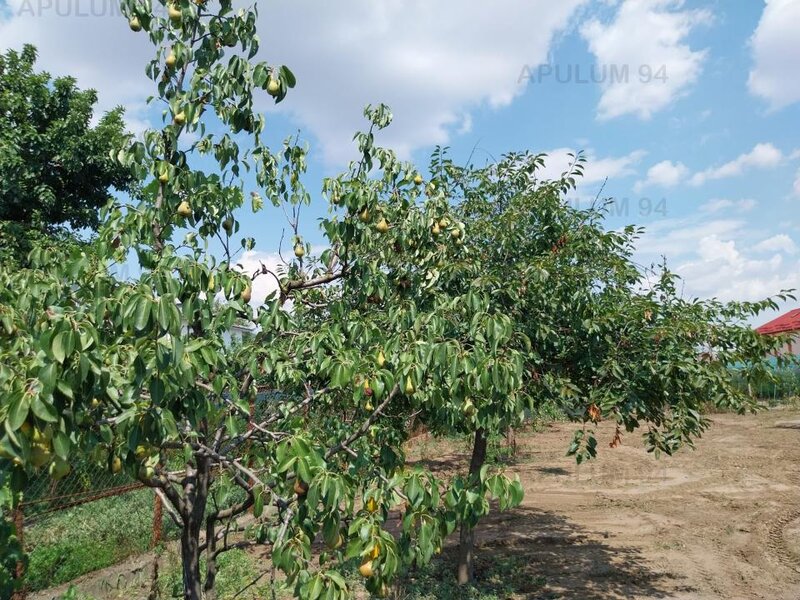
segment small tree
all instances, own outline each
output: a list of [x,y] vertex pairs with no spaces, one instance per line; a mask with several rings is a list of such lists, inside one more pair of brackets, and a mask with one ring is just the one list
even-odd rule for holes
[[[441,151],[435,154],[431,165],[434,185],[453,199],[468,236],[464,253],[442,267],[438,277],[451,308],[439,330],[442,342],[433,352],[450,368],[439,381],[437,401],[422,406],[422,418],[434,431],[472,433],[474,440],[468,478],[454,487],[461,522],[458,579],[461,584],[473,579],[473,527],[488,510],[487,494],[501,489],[499,481],[489,477],[485,463],[488,438],[521,423],[527,414],[549,403],[580,424],[568,452],[579,462],[596,455],[598,445],[592,425],[610,418],[618,425],[610,447],[619,445],[623,433],[643,426],[649,451],[671,454],[700,435],[709,424],[700,409],[707,402],[741,411],[755,408],[755,401],[733,382],[733,369],[748,381],[770,376],[769,356],[782,342],[760,336],[748,325],[748,319],[777,304],[773,298],[756,303],[705,301],[682,297],[675,275],[665,268],[643,269],[631,259],[640,229],[606,230],[604,203],[581,211],[564,199],[584,169],[581,156],[557,181],[541,181],[536,177],[545,155],[512,154],[485,168],[457,167]],[[436,234],[460,238],[461,225],[444,220],[435,225]]]

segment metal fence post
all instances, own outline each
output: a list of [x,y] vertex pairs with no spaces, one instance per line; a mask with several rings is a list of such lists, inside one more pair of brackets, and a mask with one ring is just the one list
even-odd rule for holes
[[[162,539],[163,507],[163,502],[160,495],[154,490],[154,503],[152,533],[150,549],[154,551]],[[148,600],[156,600],[159,598],[158,579],[159,576],[158,551],[154,552],[151,574],[150,589],[148,595]]]
[[[19,545],[24,552],[24,515],[21,502],[13,511],[13,520]],[[19,590],[15,591],[11,598],[14,600],[25,600],[26,596],[26,591],[24,581],[23,584]],[[24,564],[22,561],[18,561],[16,567],[16,571],[15,575],[16,579],[21,580],[24,576]]]
[[150,547],[152,550],[161,542],[162,536],[163,510],[163,504],[160,496],[154,491],[154,509],[153,518],[152,535]]

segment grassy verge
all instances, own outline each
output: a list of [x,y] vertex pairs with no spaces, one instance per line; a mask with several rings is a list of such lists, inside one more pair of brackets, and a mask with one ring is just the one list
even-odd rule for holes
[[[151,539],[153,519],[153,492],[143,489],[104,499],[42,517],[25,530],[25,542],[29,557],[26,579],[29,590],[40,590],[67,582],[86,573],[118,563],[133,555],[148,551]],[[174,534],[174,526],[165,519],[163,532],[167,536]]]

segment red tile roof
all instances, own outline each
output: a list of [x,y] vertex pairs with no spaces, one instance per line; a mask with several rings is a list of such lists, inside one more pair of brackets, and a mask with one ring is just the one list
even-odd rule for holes
[[795,309],[785,314],[778,317],[762,325],[756,329],[759,333],[766,334],[773,334],[796,331],[800,331],[800,309]]

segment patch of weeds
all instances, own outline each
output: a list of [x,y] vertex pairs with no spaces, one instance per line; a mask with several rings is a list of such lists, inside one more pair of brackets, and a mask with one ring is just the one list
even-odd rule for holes
[[95,600],[95,598],[91,596],[79,591],[75,586],[71,585],[64,594],[60,596],[59,600]]
[[513,555],[500,555],[494,554],[479,556],[476,563],[476,580],[473,586],[458,586],[455,576],[456,570],[454,561],[443,558],[436,559],[426,567],[408,574],[398,582],[396,597],[406,600],[506,600],[510,598],[521,598],[532,592],[540,591],[546,583],[544,577],[531,577],[524,567],[525,561]]
[[[215,583],[215,589],[218,600],[253,600],[272,597],[269,582],[269,574],[264,575],[260,580],[243,592],[241,591],[268,567],[264,564],[258,564],[257,559],[242,549],[234,549],[221,554],[217,561],[217,573]],[[162,598],[183,598],[181,565],[177,555],[172,552],[163,556],[162,568],[159,578],[159,587]],[[205,574],[206,563],[204,558],[201,562],[201,573]],[[276,592],[279,597],[285,597],[285,591],[279,588]]]

